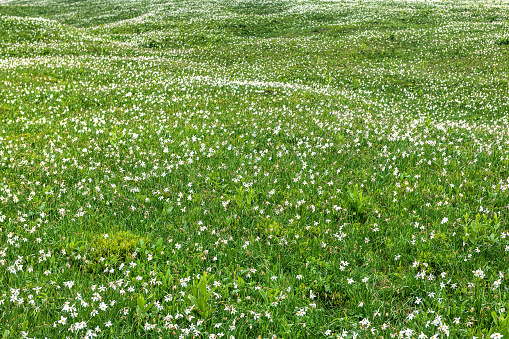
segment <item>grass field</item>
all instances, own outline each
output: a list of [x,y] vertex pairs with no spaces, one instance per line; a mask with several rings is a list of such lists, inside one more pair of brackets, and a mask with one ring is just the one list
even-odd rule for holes
[[0,335],[4,338],[459,338],[509,338],[509,1],[235,0],[16,0],[0,3]]

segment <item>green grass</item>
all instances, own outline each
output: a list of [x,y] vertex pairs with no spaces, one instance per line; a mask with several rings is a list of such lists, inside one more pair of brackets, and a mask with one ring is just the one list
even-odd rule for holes
[[234,1],[119,1],[17,0],[0,5],[0,334],[5,338],[233,338],[497,338],[496,333],[508,337],[509,190],[509,4],[502,1]]

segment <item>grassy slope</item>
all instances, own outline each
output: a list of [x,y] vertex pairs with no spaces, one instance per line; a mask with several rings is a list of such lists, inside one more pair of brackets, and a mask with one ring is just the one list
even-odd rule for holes
[[[0,6],[0,240],[0,308],[1,329],[16,338],[25,329],[29,336],[72,337],[87,332],[80,324],[104,337],[152,337],[157,330],[166,338],[197,329],[204,335],[223,333],[239,338],[328,336],[328,332],[387,337],[408,329],[430,336],[450,332],[451,337],[487,336],[489,331],[500,332],[490,313],[504,314],[506,308],[508,171],[508,4],[502,2],[250,1],[98,1],[16,1]],[[208,269],[217,285],[207,305],[193,303],[192,279]],[[487,277],[475,278],[474,271],[482,270]]]

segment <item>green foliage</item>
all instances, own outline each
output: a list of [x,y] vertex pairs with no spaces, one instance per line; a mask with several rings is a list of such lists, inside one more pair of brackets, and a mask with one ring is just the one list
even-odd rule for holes
[[269,218],[261,220],[258,224],[257,223],[256,230],[262,234],[266,235],[281,236],[285,235],[288,233],[289,229],[284,228],[282,225],[275,221]]
[[356,219],[365,220],[368,213],[370,209],[370,200],[369,196],[364,195],[362,189],[360,189],[358,183],[352,187],[348,187],[346,196],[343,201],[343,203]]
[[97,235],[93,236],[89,244],[89,246],[92,250],[93,257],[98,260],[102,257],[107,258],[110,260],[122,260],[124,261],[133,254],[140,243],[144,243],[148,241],[148,237],[142,237],[127,230],[128,231],[119,231],[114,233]]
[[492,310],[491,315],[495,324],[490,330],[488,334],[490,336],[494,333],[498,333],[502,335],[504,339],[505,338],[509,338],[509,315],[504,316],[503,314],[498,317],[496,312]]
[[503,38],[497,41],[497,45],[504,46],[505,46],[509,45],[509,37],[505,37],[507,38]]
[[191,304],[201,317],[207,318],[212,311],[209,302],[210,297],[215,289],[208,285],[213,280],[213,275],[209,276],[207,272],[203,272],[199,279],[195,278],[190,288],[190,294],[186,295]]
[[245,207],[248,209],[250,208],[257,195],[255,191],[250,187],[247,189],[243,187],[239,187],[238,189],[237,187],[237,193],[235,197],[235,200],[237,204],[241,209]]
[[149,304],[147,301],[152,298],[151,294],[146,300],[145,297],[141,294],[139,294],[136,300],[137,304],[136,309],[136,314],[139,320],[142,321],[146,319],[149,315],[149,310],[153,307],[154,303],[155,302],[151,302]]
[[279,290],[275,289],[270,289],[266,291],[260,289],[259,291],[258,291],[263,300],[266,304],[268,304],[272,303],[277,300],[277,296],[280,292]]
[[468,242],[472,244],[479,244],[479,245],[487,243],[493,244],[499,242],[500,240],[498,237],[498,230],[500,226],[500,222],[498,220],[498,216],[495,214],[492,220],[485,215],[477,214],[475,220],[470,221],[467,213],[464,218],[464,222],[463,231],[464,231],[463,240],[464,242]]
[[[506,331],[507,280],[509,259],[508,206],[509,146],[507,88],[507,3],[444,0],[439,3],[416,1],[321,1],[307,0],[149,1],[15,0],[0,3],[0,322],[0,334],[10,338],[43,337],[167,338],[181,335],[231,338],[280,337],[309,338],[422,336],[468,338]],[[465,216],[466,211],[480,211],[476,217]]]

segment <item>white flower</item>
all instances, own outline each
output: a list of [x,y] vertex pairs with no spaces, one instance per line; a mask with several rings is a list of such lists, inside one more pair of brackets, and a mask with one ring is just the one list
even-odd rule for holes
[[74,283],[74,281],[66,281],[68,282],[64,282],[63,284],[70,289],[73,287]]
[[475,277],[478,277],[482,279],[485,277],[485,273],[480,269],[479,269],[475,271],[471,271],[473,272]]
[[155,328],[156,326],[156,324],[151,324],[147,322],[146,322],[144,326],[145,331],[146,330],[150,330]]
[[301,309],[296,312],[296,316],[300,317],[305,315],[306,314],[306,310],[305,309]]
[[365,318],[358,323],[362,326],[369,326],[371,324],[368,318]]

